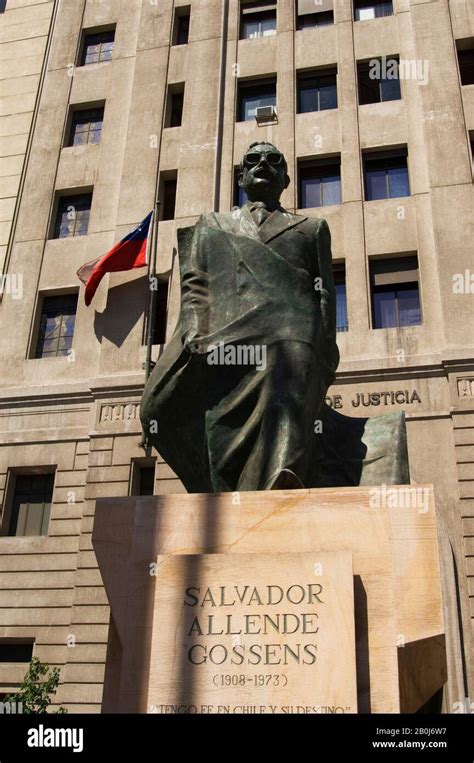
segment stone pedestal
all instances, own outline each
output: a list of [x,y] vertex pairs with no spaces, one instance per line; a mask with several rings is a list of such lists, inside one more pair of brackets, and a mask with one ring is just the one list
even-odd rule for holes
[[98,500],[92,539],[112,611],[103,702],[103,712],[323,713],[344,712],[416,712],[447,681],[435,507],[431,486],[382,486],[373,488],[320,489],[208,495],[177,495]]

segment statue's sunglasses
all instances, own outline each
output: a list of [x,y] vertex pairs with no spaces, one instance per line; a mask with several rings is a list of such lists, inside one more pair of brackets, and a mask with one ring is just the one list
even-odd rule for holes
[[278,166],[282,163],[283,159],[283,155],[279,153],[275,152],[251,152],[246,154],[244,158],[244,163],[249,167],[253,167],[258,165],[263,158],[269,165],[274,166]]

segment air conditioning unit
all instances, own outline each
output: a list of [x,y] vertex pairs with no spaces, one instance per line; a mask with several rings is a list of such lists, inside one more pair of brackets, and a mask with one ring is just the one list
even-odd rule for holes
[[255,117],[258,124],[265,123],[273,122],[277,122],[277,114],[275,106],[271,105],[269,106],[265,106],[257,107],[255,113]]

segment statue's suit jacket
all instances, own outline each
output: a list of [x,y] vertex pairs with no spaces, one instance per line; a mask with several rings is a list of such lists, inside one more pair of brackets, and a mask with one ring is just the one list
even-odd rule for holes
[[[310,297],[321,318],[320,334],[324,351],[321,362],[327,365],[328,386],[332,383],[339,358],[336,342],[336,300],[332,269],[330,234],[326,221],[277,210],[258,228],[249,211],[249,205],[229,213],[209,213],[202,215],[196,226],[177,230],[182,284],[182,307],[177,327],[160,360],[154,376],[154,385],[158,382],[158,375],[165,382],[169,372],[188,360],[191,352],[207,353],[209,345],[240,341],[270,343],[283,339],[312,341],[318,316],[303,312],[297,302],[300,297]],[[231,246],[219,233],[230,233],[239,236],[239,246],[247,244],[246,254],[253,253],[252,273],[247,261],[230,241]],[[209,257],[214,259],[211,286],[220,303],[217,307],[209,298]],[[275,257],[263,260],[262,251],[255,245],[261,243],[268,246]],[[202,243],[204,237],[208,243],[204,254]],[[271,293],[262,299],[265,286]]]

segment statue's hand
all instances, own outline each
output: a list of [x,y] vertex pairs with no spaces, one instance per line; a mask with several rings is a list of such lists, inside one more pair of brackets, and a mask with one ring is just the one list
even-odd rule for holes
[[182,341],[185,348],[191,353],[196,353],[199,345],[199,341],[201,338],[197,331],[194,328],[185,332],[182,336]]

